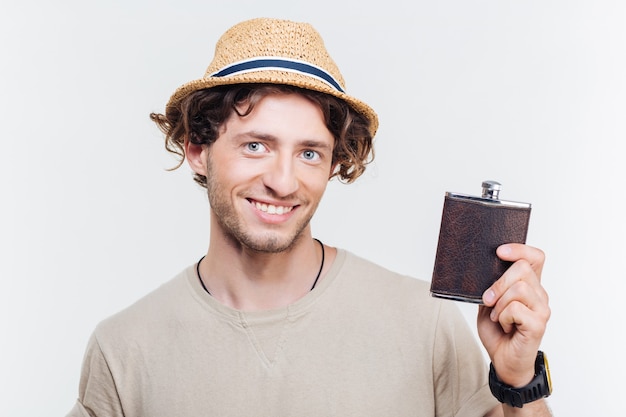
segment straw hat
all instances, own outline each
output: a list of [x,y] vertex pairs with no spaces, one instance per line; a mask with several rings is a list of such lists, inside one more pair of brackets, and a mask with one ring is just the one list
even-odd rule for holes
[[176,105],[186,96],[196,90],[225,85],[247,83],[262,83],[285,84],[326,93],[342,99],[370,121],[370,131],[373,137],[378,127],[378,118],[373,109],[363,102],[345,93],[345,82],[336,64],[329,55],[319,34],[310,24],[275,19],[259,18],[242,22],[234,26],[224,33],[216,45],[214,57],[203,78],[186,83],[177,89],[171,97],[165,111]]

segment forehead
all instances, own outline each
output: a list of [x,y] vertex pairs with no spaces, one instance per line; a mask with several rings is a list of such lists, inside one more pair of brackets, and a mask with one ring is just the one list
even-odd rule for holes
[[268,97],[279,97],[286,96],[291,97],[295,96],[308,101],[313,104],[321,108],[326,96],[325,94],[319,93],[313,91],[287,85],[280,85],[264,84],[253,88],[243,95],[241,97],[238,101],[240,103],[240,107],[248,108],[249,107],[255,107],[258,102]]
[[271,93],[259,97],[255,97],[237,106],[226,123],[229,127],[238,128],[252,128],[271,131],[281,131],[300,132],[304,134],[308,132],[324,136],[332,136],[327,126],[324,114],[320,105],[307,97],[297,93]]

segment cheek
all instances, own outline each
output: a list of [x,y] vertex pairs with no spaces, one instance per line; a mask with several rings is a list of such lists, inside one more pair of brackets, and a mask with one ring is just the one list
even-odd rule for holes
[[320,197],[323,195],[329,182],[328,175],[324,172],[323,174],[317,175],[313,178],[313,176],[309,177],[307,182],[307,187],[310,191],[312,193]]
[[323,194],[325,191],[331,177],[333,168],[330,163],[326,162],[314,167],[308,166],[302,166],[298,175],[302,184],[306,184],[307,189],[318,194]]
[[246,163],[246,161],[238,158],[221,156],[221,155],[213,153],[208,161],[208,170],[212,177],[213,178],[225,184],[239,182],[250,176],[252,171],[250,164]]

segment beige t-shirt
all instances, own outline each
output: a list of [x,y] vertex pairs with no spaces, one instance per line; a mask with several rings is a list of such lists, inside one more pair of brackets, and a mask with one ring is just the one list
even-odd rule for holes
[[396,274],[340,249],[332,268],[314,290],[288,307],[270,311],[247,313],[231,309],[219,303],[201,288],[194,265],[131,306],[98,325],[88,345],[80,381],[79,399],[68,416],[182,417],[215,416],[295,416],[299,417],[344,416],[482,416],[497,404],[487,385],[487,368],[477,343],[454,303],[430,298],[428,282]]

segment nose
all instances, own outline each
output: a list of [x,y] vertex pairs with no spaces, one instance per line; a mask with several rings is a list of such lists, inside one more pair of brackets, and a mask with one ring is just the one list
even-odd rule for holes
[[263,177],[263,181],[265,186],[273,191],[274,194],[279,197],[285,197],[297,191],[299,187],[299,182],[297,176],[295,162],[290,155],[276,155],[268,165],[268,168]]

